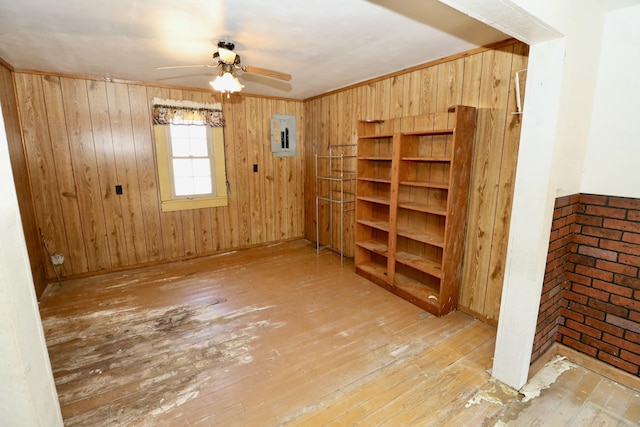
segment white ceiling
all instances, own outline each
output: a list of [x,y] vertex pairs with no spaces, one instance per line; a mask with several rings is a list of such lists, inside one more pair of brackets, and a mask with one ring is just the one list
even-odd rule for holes
[[241,82],[246,85],[243,93],[299,99],[303,99],[369,79],[508,38],[509,37],[434,0],[324,0],[320,1],[282,0],[275,2],[259,0],[0,0],[0,57],[17,70],[31,70],[158,83],[208,89],[214,70],[203,68],[168,70],[155,70],[161,66],[209,63],[220,39],[233,41],[244,65],[265,68],[292,74],[292,81],[284,82],[253,74],[238,72]]

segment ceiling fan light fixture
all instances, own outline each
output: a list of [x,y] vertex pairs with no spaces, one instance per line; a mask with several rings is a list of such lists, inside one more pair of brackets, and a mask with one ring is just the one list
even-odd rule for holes
[[214,81],[210,81],[210,85],[216,90],[222,93],[232,93],[241,91],[244,87],[233,73],[226,71],[216,77]]
[[234,51],[224,48],[219,48],[218,50],[220,59],[225,63],[228,64],[233,64],[236,60],[237,55]]

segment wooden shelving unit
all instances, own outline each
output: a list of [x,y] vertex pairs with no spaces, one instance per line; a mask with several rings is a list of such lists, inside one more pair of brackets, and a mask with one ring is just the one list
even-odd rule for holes
[[456,309],[462,272],[466,218],[475,127],[476,111],[474,107],[454,106],[447,112],[383,121],[360,121],[358,130],[356,200],[356,237],[355,260],[357,273],[439,317]]

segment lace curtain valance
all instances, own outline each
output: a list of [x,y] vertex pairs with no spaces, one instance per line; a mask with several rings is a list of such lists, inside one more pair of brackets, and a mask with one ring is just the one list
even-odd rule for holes
[[204,124],[211,127],[224,127],[224,120],[220,103],[200,103],[192,101],[182,101],[154,98],[152,101],[152,107],[153,123],[161,125],[170,124],[196,124],[200,125]]

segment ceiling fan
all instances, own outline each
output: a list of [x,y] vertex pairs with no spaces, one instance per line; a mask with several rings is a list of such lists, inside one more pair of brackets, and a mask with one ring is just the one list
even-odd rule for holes
[[184,68],[198,68],[202,67],[213,68],[220,67],[220,73],[214,80],[209,82],[213,88],[223,93],[227,93],[227,97],[231,93],[240,91],[244,86],[238,80],[233,71],[239,69],[245,72],[261,75],[281,80],[287,81],[291,80],[291,75],[285,73],[257,67],[242,65],[240,56],[234,52],[235,44],[229,41],[219,41],[217,47],[217,51],[213,53],[213,64],[190,65],[157,67],[158,70]]

